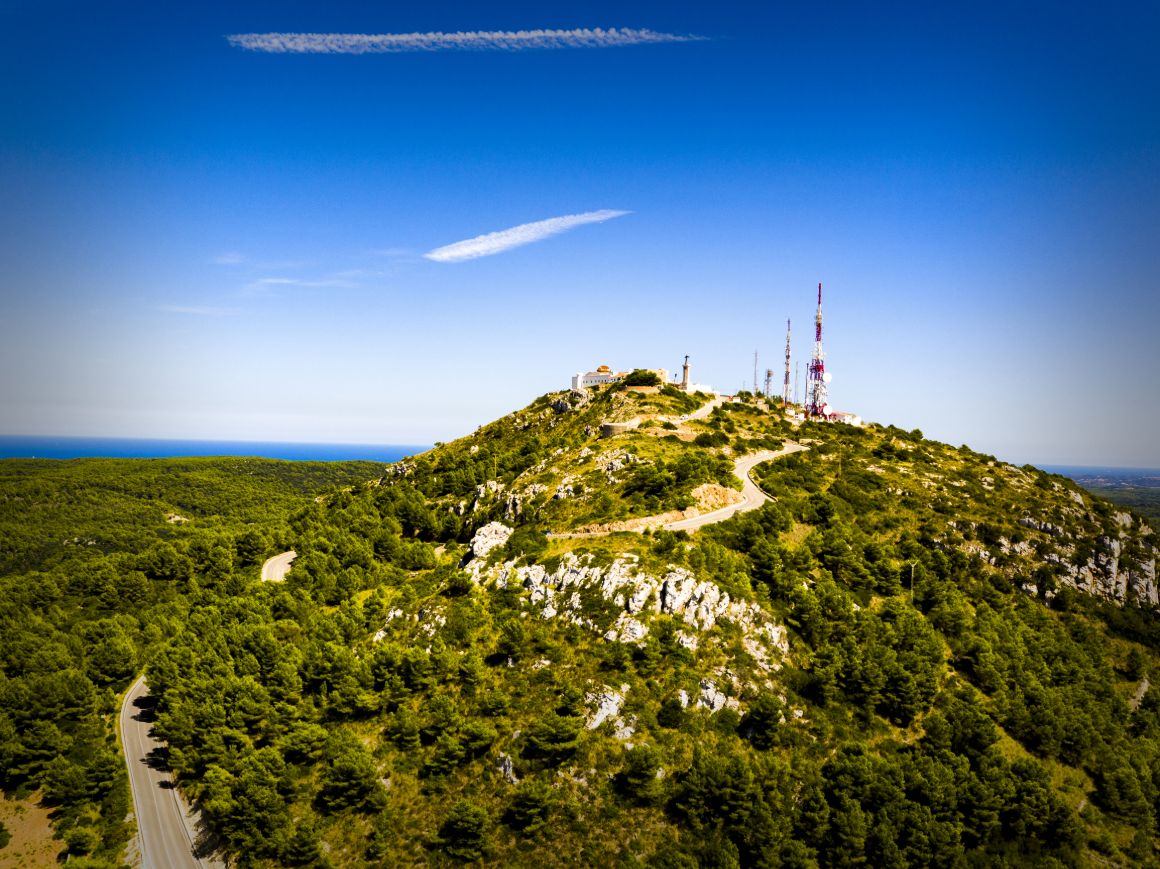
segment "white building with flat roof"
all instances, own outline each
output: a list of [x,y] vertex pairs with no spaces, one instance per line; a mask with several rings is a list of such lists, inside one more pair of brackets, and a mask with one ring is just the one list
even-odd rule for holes
[[594,371],[590,371],[585,373],[579,372],[572,376],[571,387],[572,391],[580,391],[595,386],[603,385],[617,381],[626,376],[628,372],[613,372],[608,365],[601,365]]
[[[580,371],[571,377],[571,390],[580,391],[595,386],[599,386],[619,381],[632,372],[627,371],[615,372],[607,365],[601,365],[595,370],[584,373]],[[659,368],[657,369],[644,369],[657,375],[660,387],[669,384],[669,372],[665,369]]]

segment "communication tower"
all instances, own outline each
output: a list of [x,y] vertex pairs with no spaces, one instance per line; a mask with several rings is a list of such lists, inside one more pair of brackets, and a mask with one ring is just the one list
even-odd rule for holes
[[791,364],[791,321],[787,318],[787,332],[785,352],[785,363],[783,387],[783,404],[788,407],[791,399],[790,388]]
[[765,373],[764,388],[764,396],[769,399],[773,373],[772,369],[767,368]]
[[830,408],[827,399],[828,385],[831,380],[831,374],[825,371],[822,335],[823,329],[822,296],[822,283],[818,284],[818,305],[815,320],[815,343],[812,356],[807,369],[806,406],[805,410],[807,417],[829,418]]

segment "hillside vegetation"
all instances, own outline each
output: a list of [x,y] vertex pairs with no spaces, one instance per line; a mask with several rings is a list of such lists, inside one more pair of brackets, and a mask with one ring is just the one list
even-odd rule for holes
[[[1060,478],[890,427],[792,424],[761,400],[707,405],[708,397],[614,387],[587,395],[553,394],[453,442],[298,503],[250,546],[241,527],[217,548],[180,524],[159,528],[156,548],[120,555],[107,580],[137,586],[141,604],[110,613],[159,699],[158,724],[180,784],[202,809],[216,844],[239,866],[575,865],[604,866],[780,866],[1153,865],[1160,808],[1160,696],[1147,688],[1160,656],[1155,579],[1156,537],[1147,523]],[[730,501],[737,457],[791,443],[807,449],[758,466],[754,476],[773,501],[691,535],[664,531],[663,523]],[[54,612],[56,598],[37,589],[79,588],[84,569],[23,576],[11,619]],[[6,704],[10,751],[41,759],[24,780],[51,789],[53,744],[28,739],[15,702]],[[96,658],[104,636],[80,627],[59,643],[70,655],[37,671],[42,682]],[[259,583],[258,560],[282,547],[299,552],[285,583]],[[89,680],[99,694],[131,677],[127,667]],[[3,685],[16,684],[29,649],[11,656]],[[57,730],[96,700],[55,710]],[[60,826],[85,830],[96,822],[81,816]],[[605,422],[636,425],[602,438]],[[101,803],[88,777],[86,805]]]
[[[285,584],[193,600],[187,624],[149,668],[176,771],[232,854],[254,865],[420,865],[479,860],[497,865],[904,865],[1150,863],[1160,798],[1160,703],[1144,681],[1156,661],[1154,535],[1144,523],[1058,478],[888,427],[793,426],[759,403],[724,404],[702,420],[687,420],[689,397],[613,390],[589,399],[556,394],[295,514],[290,523],[299,557]],[[573,537],[574,530],[689,508],[698,485],[734,486],[732,458],[791,439],[810,449],[761,467],[760,483],[777,501],[689,536],[659,530]],[[627,433],[600,439],[601,422],[636,418],[643,423]]]
[[[248,458],[200,459],[82,459],[65,461],[12,459],[0,461],[0,785],[9,799],[22,799],[34,793],[52,812],[61,853],[74,867],[118,865],[132,829],[124,822],[131,806],[122,757],[116,748],[113,726],[117,697],[168,637],[182,630],[192,598],[204,587],[221,596],[245,595],[259,564],[290,537],[284,521],[288,512],[325,490],[381,473],[384,465],[364,462],[290,462]],[[5,865],[4,835],[0,835],[0,865]]]

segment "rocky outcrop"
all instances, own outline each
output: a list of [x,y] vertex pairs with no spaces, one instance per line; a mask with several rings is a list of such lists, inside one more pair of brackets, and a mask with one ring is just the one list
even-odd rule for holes
[[724,708],[730,708],[735,709],[739,708],[739,702],[734,698],[728,696],[718,688],[713,680],[705,678],[700,681],[700,694],[697,700],[697,707],[706,709],[711,713],[717,712]]
[[573,475],[566,475],[557,486],[554,496],[555,499],[562,500],[573,497],[584,488],[582,484],[578,483],[577,478]]
[[515,775],[513,761],[509,755],[501,752],[499,755],[497,766],[505,781],[510,784],[518,784],[520,779]]
[[[1097,536],[1093,553],[1080,563],[1076,559],[1076,546],[1071,543],[1063,528],[1058,525],[1028,517],[1017,520],[1021,526],[1047,534],[1054,539],[1055,550],[1044,554],[1043,561],[1054,567],[1059,583],[1092,595],[1116,601],[1121,604],[1130,603],[1154,607],[1160,605],[1156,576],[1157,553],[1154,547],[1145,544],[1143,557],[1131,537],[1133,522],[1130,514],[1119,512],[1114,517],[1113,532]],[[1032,549],[1027,544],[1013,545],[1002,539],[1001,547],[1004,551],[1018,555],[1028,555]],[[1024,583],[1025,590],[1038,592],[1038,586]],[[1127,557],[1125,551],[1130,543],[1136,557]]]
[[[545,619],[561,617],[603,635],[609,641],[640,644],[648,637],[651,616],[669,615],[683,622],[690,630],[679,633],[677,640],[690,649],[698,646],[697,634],[712,630],[721,619],[727,619],[742,631],[745,649],[757,667],[765,671],[779,669],[778,660],[789,652],[787,631],[754,603],[735,599],[712,581],[700,580],[686,568],[672,567],[660,578],[640,570],[638,556],[624,555],[606,566],[595,565],[590,557],[567,552],[552,571],[539,564],[515,566],[511,563],[491,567],[485,575],[476,567],[475,578],[480,582],[492,581],[500,588],[516,585],[528,591],[527,602]],[[620,609],[612,623],[600,623],[583,608],[585,596],[597,594]]]
[[640,462],[639,458],[633,453],[626,450],[620,449],[598,455],[595,461],[597,468],[605,473],[607,479],[611,484],[617,481],[615,473],[634,463]]
[[511,492],[506,497],[504,516],[510,520],[516,520],[522,515],[525,504],[530,502],[548,489],[544,484],[534,483],[527,486],[521,493]]
[[504,483],[493,480],[490,480],[476,487],[476,496],[470,507],[472,513],[476,512],[483,508],[485,501],[496,498],[504,489]]
[[1039,521],[1029,517],[1024,517],[1018,520],[1018,524],[1024,527],[1044,532],[1054,537],[1058,537],[1062,536],[1064,532],[1062,527],[1045,521]]
[[513,532],[513,529],[498,522],[491,522],[478,529],[471,542],[470,546],[473,557],[477,559],[485,558],[493,549],[506,543]]
[[620,692],[613,691],[609,689],[599,692],[589,693],[585,699],[589,706],[593,707],[587,719],[587,729],[595,729],[606,720],[618,716],[624,697],[630,687],[622,684]]

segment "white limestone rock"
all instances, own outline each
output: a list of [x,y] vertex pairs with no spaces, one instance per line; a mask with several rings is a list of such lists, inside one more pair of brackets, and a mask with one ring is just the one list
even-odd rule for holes
[[697,706],[706,709],[711,713],[715,713],[724,708],[740,708],[737,700],[729,697],[719,689],[713,680],[703,678],[700,683],[700,694],[697,701]]
[[506,543],[513,532],[513,529],[499,522],[491,522],[478,529],[471,542],[471,550],[474,558],[484,558],[493,549]]
[[616,719],[613,737],[620,741],[628,741],[635,733],[636,717],[631,717],[626,721],[620,718]]
[[643,642],[648,633],[648,627],[635,619],[627,613],[621,613],[616,622],[605,634],[605,639],[611,641],[638,645]]
[[588,729],[595,729],[606,720],[618,716],[629,686],[623,684],[619,692],[607,688],[603,691],[586,694],[585,701],[594,708],[590,713],[587,719],[586,725]]

